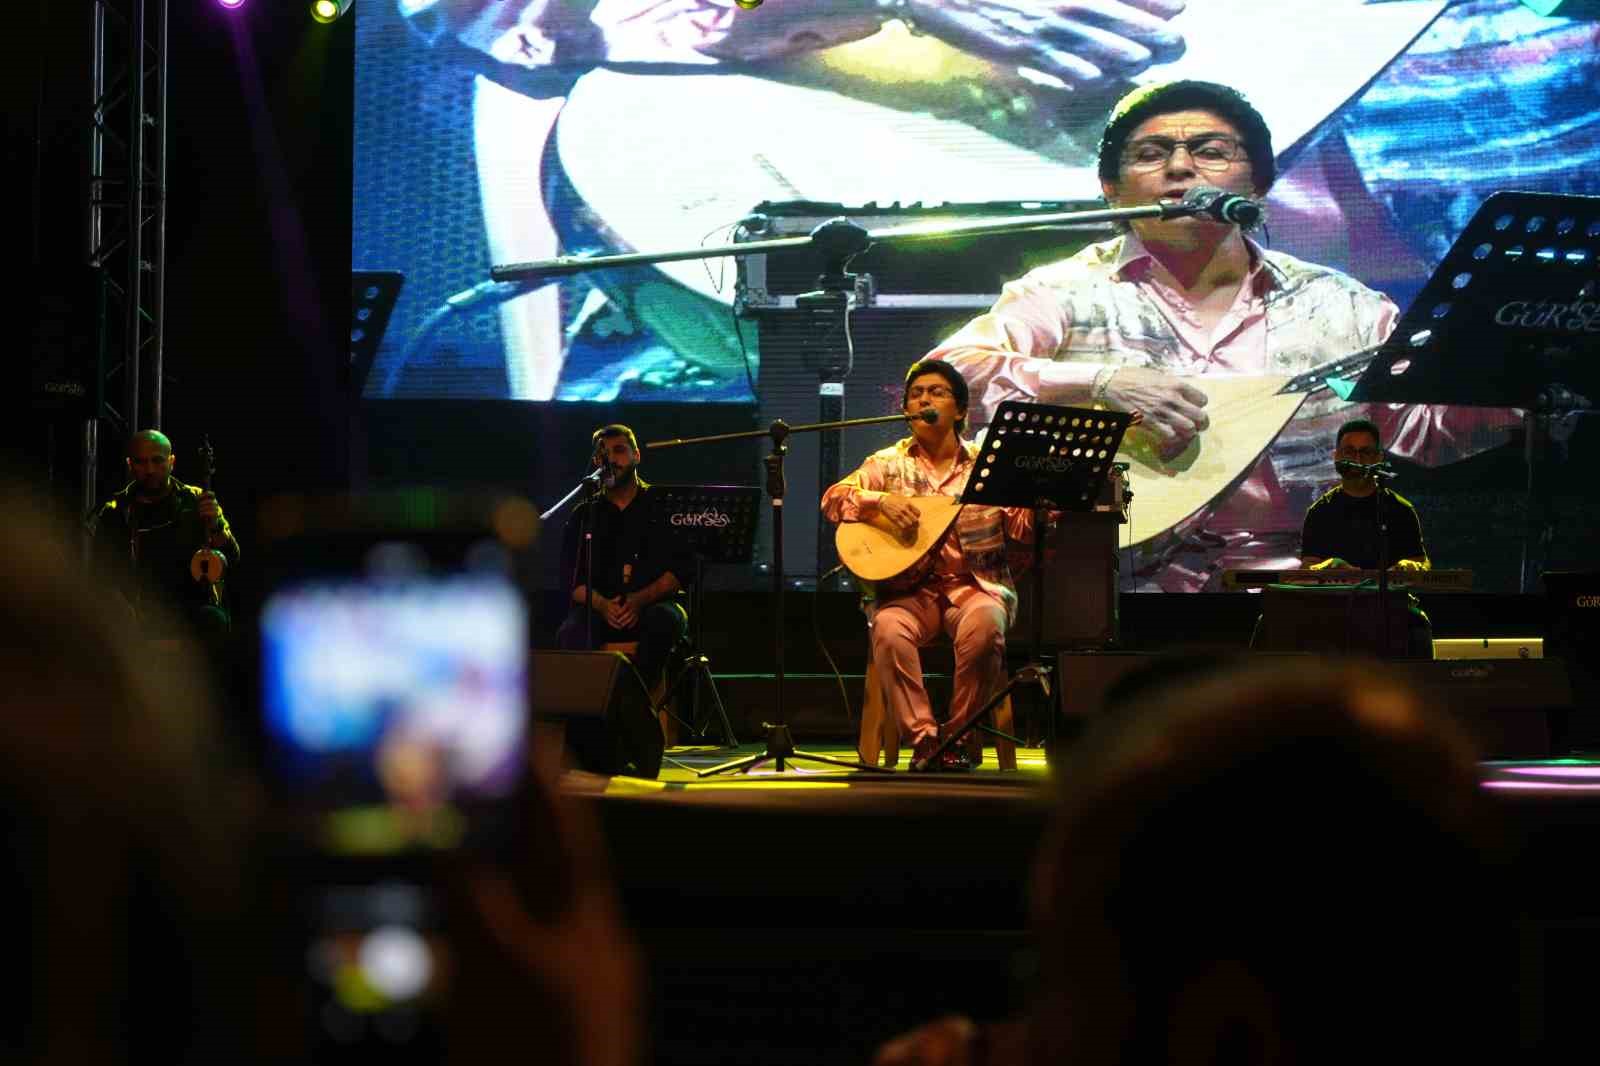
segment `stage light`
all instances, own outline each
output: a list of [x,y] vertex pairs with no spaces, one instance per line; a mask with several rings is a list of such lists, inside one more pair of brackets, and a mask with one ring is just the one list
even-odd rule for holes
[[736,5],[741,8],[747,10],[752,10],[761,6],[764,0],[735,0]]
[[315,21],[326,24],[334,22],[345,14],[353,4],[354,0],[314,0],[311,6],[311,15]]
[[217,0],[220,6],[227,9],[236,9],[242,6],[245,0]]

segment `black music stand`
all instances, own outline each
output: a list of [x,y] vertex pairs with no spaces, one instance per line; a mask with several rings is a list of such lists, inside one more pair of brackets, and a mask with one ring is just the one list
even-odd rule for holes
[[1524,408],[1529,521],[1523,542],[1521,592],[1534,593],[1538,567],[1531,550],[1538,513],[1540,549],[1547,550],[1553,535],[1554,516],[1549,484],[1538,467],[1558,424],[1568,426],[1600,396],[1600,203],[1600,197],[1502,191],[1485,199],[1347,397],[1354,401]]
[[748,564],[752,560],[761,492],[760,486],[694,485],[654,485],[651,539],[662,538],[675,546],[674,554],[693,555],[695,568],[691,597],[691,653],[666,691],[662,702],[669,703],[687,679],[692,687],[689,721],[674,715],[694,736],[705,739],[711,723],[701,715],[702,682],[710,692],[725,746],[733,747],[739,744],[715,684],[708,659],[701,646],[703,572],[706,564]]
[[351,327],[349,349],[349,394],[353,401],[358,400],[364,391],[366,380],[375,361],[404,280],[402,273],[391,271],[352,271]]
[[[1000,404],[990,424],[961,499],[961,503],[1034,509],[1033,566],[1033,603],[1043,604],[1043,562],[1044,516],[1046,511],[1085,512],[1093,510],[1115,461],[1123,436],[1133,419],[1130,413],[1010,401]],[[982,722],[989,712],[1020,685],[1035,685],[1045,698],[1046,718],[1043,731],[1047,760],[1053,751],[1057,716],[1050,703],[1049,667],[1042,662],[1043,610],[1033,611],[1029,663],[1012,675],[1008,682],[924,759],[911,762],[912,771],[927,770],[975,726],[1000,737],[1005,735]]]

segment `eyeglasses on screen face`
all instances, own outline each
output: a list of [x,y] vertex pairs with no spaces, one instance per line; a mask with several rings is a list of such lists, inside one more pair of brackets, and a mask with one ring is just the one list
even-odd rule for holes
[[1123,154],[1123,164],[1126,169],[1137,171],[1152,171],[1165,167],[1180,147],[1184,149],[1197,169],[1210,172],[1222,171],[1247,158],[1245,147],[1237,138],[1218,134],[1208,134],[1180,141],[1163,137],[1148,137],[1129,143]]

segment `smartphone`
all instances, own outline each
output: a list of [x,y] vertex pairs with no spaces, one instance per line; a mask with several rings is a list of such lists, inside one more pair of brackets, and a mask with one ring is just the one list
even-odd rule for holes
[[491,573],[394,571],[288,580],[269,595],[261,614],[261,711],[274,787],[293,848],[309,1050],[312,1061],[339,1062],[380,1052],[394,1061],[433,1061],[442,1050],[441,1018],[449,994],[450,942],[432,877],[441,855],[464,850],[493,854],[506,846],[515,830],[514,796],[527,764],[528,622],[523,597],[507,576]]

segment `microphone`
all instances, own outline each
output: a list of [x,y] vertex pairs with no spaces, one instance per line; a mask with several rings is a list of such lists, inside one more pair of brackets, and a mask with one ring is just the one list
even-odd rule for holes
[[1342,474],[1357,474],[1377,478],[1391,478],[1395,476],[1395,472],[1387,461],[1382,461],[1372,464],[1362,464],[1347,460],[1335,460],[1335,469]]
[[1204,215],[1215,220],[1236,225],[1248,230],[1260,222],[1263,215],[1263,208],[1259,201],[1210,186],[1200,186],[1191,189],[1184,195],[1182,203],[1196,215]]
[[906,415],[905,418],[911,421],[921,421],[930,424],[938,423],[939,418],[938,411],[931,409],[927,409],[912,415]]

